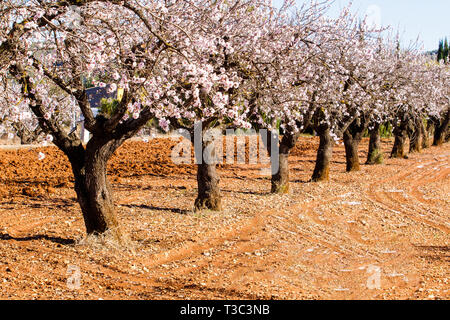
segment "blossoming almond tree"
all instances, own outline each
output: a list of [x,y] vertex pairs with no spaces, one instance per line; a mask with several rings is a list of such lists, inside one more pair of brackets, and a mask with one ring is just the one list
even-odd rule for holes
[[345,9],[338,20],[331,22],[328,33],[324,34],[323,44],[318,58],[317,69],[324,76],[316,77],[316,89],[311,97],[311,103],[316,106],[314,116],[312,120],[312,125],[320,137],[320,144],[312,181],[321,181],[329,179],[329,166],[331,158],[333,144],[343,137],[346,150],[347,166],[348,171],[356,170],[360,167],[357,152],[359,142],[367,125],[370,115],[374,113],[380,103],[374,94],[377,90],[376,84],[383,75],[380,69],[374,70],[378,63],[374,45],[375,41],[365,40],[364,33],[369,32],[374,36],[378,36],[378,30],[366,30],[365,26],[350,15],[349,10]]
[[448,84],[449,76],[448,69],[433,62],[423,55],[408,51],[404,51],[399,61],[400,67],[395,70],[401,79],[395,90],[395,94],[391,98],[395,103],[391,109],[390,117],[394,130],[395,140],[393,149],[390,157],[399,158],[407,157],[406,143],[409,136],[410,139],[410,152],[416,152],[420,151],[422,142],[425,136],[423,122],[427,117],[438,119],[437,121],[441,124],[441,119],[445,119],[445,113],[448,109]]
[[207,12],[197,20],[204,28],[197,33],[197,38],[208,50],[199,53],[202,63],[199,75],[197,68],[190,70],[186,77],[185,86],[195,88],[192,96],[174,102],[174,110],[184,111],[167,115],[164,124],[168,127],[185,130],[195,146],[195,155],[197,166],[198,195],[194,206],[195,210],[207,209],[212,210],[221,210],[221,195],[219,185],[220,178],[216,170],[217,163],[223,161],[215,155],[214,141],[205,135],[212,129],[216,129],[222,132],[225,128],[230,127],[247,129],[251,128],[249,113],[252,105],[252,97],[250,83],[254,63],[264,58],[268,59],[273,58],[274,48],[285,40],[275,38],[272,34],[279,19],[280,13],[287,11],[288,3],[279,11],[272,7],[269,1],[231,1],[221,3],[211,12]]
[[450,67],[444,64],[440,64],[434,67],[430,77],[427,83],[428,87],[429,99],[425,105],[430,107],[425,109],[431,123],[434,123],[435,130],[433,140],[433,145],[438,146],[449,141],[450,110],[450,88],[449,84],[450,76]]
[[[215,55],[204,60],[211,66],[212,78],[218,90],[211,92],[212,84],[200,90],[200,101],[192,119],[169,119],[171,127],[188,131],[191,138],[195,137],[195,124],[200,123],[203,131],[213,128],[223,129],[227,127],[250,129],[250,127],[274,129],[271,122],[281,115],[280,106],[289,113],[289,101],[288,96],[292,90],[282,91],[286,83],[292,84],[292,56],[302,54],[304,62],[308,59],[307,50],[299,51],[299,44],[307,42],[312,33],[311,28],[314,22],[323,11],[323,6],[302,7],[297,14],[297,24],[293,24],[287,12],[293,9],[293,1],[286,1],[279,11],[264,2],[253,2],[250,8],[242,5],[232,10],[221,12],[221,21],[225,22],[226,30],[221,30],[221,26],[212,24],[206,35],[216,37],[219,41],[213,39],[209,42],[214,45]],[[216,169],[216,162],[211,162],[204,158],[206,149],[211,149],[209,142],[202,140],[203,149],[195,151],[198,164],[198,194],[195,204],[196,209],[220,210],[220,198],[219,179]],[[280,157],[274,157],[280,164],[280,170],[274,170],[272,181],[272,191],[277,192],[283,190],[287,171],[287,151],[294,146],[298,132],[294,121],[289,119],[292,132],[288,129],[281,142]],[[285,102],[275,99],[275,95],[279,95],[283,91]],[[268,146],[269,154],[272,146]],[[268,139],[269,145],[273,139]]]
[[[316,65],[317,61],[316,56],[320,50],[322,33],[328,32],[327,26],[323,21],[322,16],[328,7],[328,3],[324,2],[301,7],[295,13],[280,15],[279,19],[271,32],[267,34],[273,46],[266,46],[264,50],[271,53],[264,56],[255,58],[252,62],[249,83],[251,95],[251,103],[249,116],[255,129],[268,129],[270,134],[267,138],[262,135],[262,140],[271,156],[272,167],[271,188],[272,193],[287,193],[289,189],[289,169],[288,162],[290,150],[294,147],[300,134],[314,113],[315,107],[310,101],[309,93],[315,91]],[[278,134],[278,128],[282,136],[280,141]],[[273,154],[274,150],[278,151],[277,155]]]

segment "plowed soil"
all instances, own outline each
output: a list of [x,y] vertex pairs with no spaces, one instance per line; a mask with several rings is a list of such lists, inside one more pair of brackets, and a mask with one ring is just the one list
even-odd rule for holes
[[[344,146],[335,146],[330,183],[309,183],[318,142],[316,138],[301,137],[290,158],[291,174],[291,193],[282,196],[270,194],[270,178],[262,173],[263,165],[220,165],[224,211],[194,213],[192,207],[196,194],[195,165],[177,166],[170,161],[171,150],[177,142],[166,139],[153,139],[148,143],[133,141],[122,146],[110,162],[109,170],[121,225],[132,240],[127,247],[119,247],[108,241],[85,239],[84,225],[73,187],[70,167],[64,155],[53,147],[10,150],[0,151],[0,299],[450,299],[450,271],[450,145],[429,148],[406,159],[386,159],[384,165],[370,166],[364,165],[359,173],[345,173]],[[80,286],[73,286],[74,268],[80,272]],[[361,144],[361,162],[366,158],[367,140]],[[392,140],[383,140],[383,150],[389,152]],[[45,159],[38,160],[39,152],[45,153]]]

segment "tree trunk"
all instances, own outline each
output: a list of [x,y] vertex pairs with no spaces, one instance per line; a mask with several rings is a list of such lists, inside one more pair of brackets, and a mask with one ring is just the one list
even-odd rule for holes
[[[280,153],[278,159],[278,165],[279,165],[277,173],[272,175],[271,182],[271,193],[284,194],[289,193],[289,166],[288,162],[289,158],[289,152],[282,153],[280,147]],[[277,159],[272,159],[275,160]]]
[[69,155],[70,160],[75,179],[75,189],[85,222],[86,230],[88,235],[106,235],[111,237],[121,243],[125,240],[119,225],[115,210],[112,193],[112,189],[107,177],[107,162],[116,149],[121,143],[118,141],[102,141],[92,138],[88,144],[85,152],[76,154]]
[[436,125],[433,144],[435,146],[439,146],[446,142],[447,137],[447,133],[449,125],[450,119],[450,108],[446,113],[444,118],[436,124]]
[[429,120],[427,122],[427,126],[423,125],[423,130],[424,134],[422,144],[422,148],[425,149],[430,147],[431,145],[430,141],[430,137],[433,132],[434,128],[434,124],[433,121]]
[[27,145],[31,144],[36,141],[39,136],[43,131],[40,127],[38,127],[33,131],[30,132],[26,126],[24,124],[20,123],[15,123],[12,125],[16,132],[16,135],[20,138],[21,142],[21,145]]
[[424,132],[423,125],[424,127],[423,120],[421,119],[417,119],[415,124],[414,125],[414,131],[411,132],[410,137],[410,148],[409,152],[412,153],[420,153],[422,150],[424,136]]
[[354,120],[344,132],[343,136],[346,154],[346,168],[347,172],[360,171],[360,164],[358,150],[359,144],[362,139],[363,134],[367,127],[368,123],[368,119],[363,114],[362,116]]
[[381,136],[380,129],[381,125],[379,123],[375,123],[373,128],[370,131],[370,136],[369,147],[368,156],[366,164],[371,165],[378,164],[382,164],[384,160],[383,151],[382,153],[381,146]]
[[391,155],[391,158],[407,158],[406,147],[407,136],[407,132],[406,129],[405,129],[400,128],[395,130],[394,135],[395,133],[395,140],[393,148]]
[[[295,145],[298,139],[299,135],[295,134],[285,133],[280,143],[279,150],[279,155],[278,159],[274,158],[274,155],[271,155],[271,161],[278,161],[278,170],[272,170],[271,189],[271,193],[285,194],[289,192],[289,155],[290,151]],[[271,152],[269,150],[269,155]]]
[[[210,142],[205,142],[201,149],[202,153],[201,155],[196,153],[197,163],[197,174],[198,194],[194,204],[194,210],[197,211],[205,210],[220,211],[222,210],[221,201],[221,194],[219,186],[220,178],[216,169],[217,159],[215,159],[216,155],[214,145]],[[204,156],[208,153],[208,156]]]
[[20,134],[17,134],[17,135],[20,139],[21,146],[22,145],[29,145],[36,141],[36,137],[31,135],[28,135],[24,133]]
[[209,164],[203,163],[197,165],[197,172],[198,194],[197,198],[194,206],[196,211],[204,210],[204,209],[216,211],[222,211],[221,202],[221,197],[219,185],[220,179],[216,169],[216,164]]
[[334,142],[330,135],[330,128],[320,128],[318,131],[320,138],[320,144],[318,149],[315,167],[312,179],[313,182],[328,181],[329,179],[330,163],[332,155]]
[[351,133],[347,130],[346,130],[343,135],[346,154],[346,168],[347,172],[360,171],[360,165],[359,161],[358,148],[360,140],[360,139],[353,137]]

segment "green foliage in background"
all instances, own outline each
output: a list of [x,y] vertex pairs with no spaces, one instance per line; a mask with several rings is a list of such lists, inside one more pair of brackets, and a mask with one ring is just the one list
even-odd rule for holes
[[119,101],[116,99],[111,99],[113,98],[107,99],[103,98],[102,100],[101,98],[101,104],[99,112],[105,116],[107,116],[109,117],[113,115],[117,109],[119,104]]
[[[389,138],[393,137],[393,128],[391,124],[389,123],[385,123],[380,126],[380,134],[381,138]],[[366,138],[370,137],[370,134],[368,129],[366,129],[363,136]]]
[[389,123],[387,123],[380,126],[380,134],[382,138],[389,138],[393,137],[393,128],[391,124]]

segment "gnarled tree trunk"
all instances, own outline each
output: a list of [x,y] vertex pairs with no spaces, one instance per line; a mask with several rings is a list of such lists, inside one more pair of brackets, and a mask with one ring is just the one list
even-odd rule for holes
[[358,140],[353,138],[351,134],[347,131],[345,131],[343,137],[344,137],[344,141],[346,157],[346,172],[360,171],[360,167],[358,151],[359,142]]
[[198,194],[194,204],[194,210],[197,211],[205,210],[220,211],[222,210],[221,201],[221,194],[219,186],[220,178],[217,172],[216,165],[217,163],[216,154],[213,142],[204,142],[201,149],[202,155],[198,154],[196,149],[197,169],[197,174]]
[[426,127],[424,123],[423,127],[424,135],[423,137],[422,146],[423,149],[429,148],[431,145],[430,141],[430,137],[433,133],[434,135],[434,125],[433,121],[429,120],[428,119]]
[[285,133],[280,143],[279,148],[279,155],[278,159],[271,154],[271,150],[270,152],[272,161],[278,161],[278,170],[274,170],[274,166],[272,166],[273,170],[272,172],[271,185],[271,192],[273,193],[284,194],[289,192],[289,155],[290,151],[295,145],[300,134]]
[[370,137],[369,144],[368,156],[366,164],[372,165],[377,164],[382,164],[384,160],[383,151],[382,153],[381,146],[381,138],[380,127],[381,127],[380,123],[374,123],[374,127],[369,130]]
[[320,142],[317,154],[315,167],[312,179],[313,182],[327,181],[329,180],[330,164],[332,156],[334,142],[330,134],[330,129],[327,127],[319,127],[317,130],[320,138]]
[[407,158],[406,148],[407,136],[407,130],[403,128],[398,128],[394,130],[395,139],[393,149],[391,153],[391,158]]
[[114,204],[111,186],[107,178],[107,162],[115,151],[120,145],[121,141],[103,140],[99,140],[94,137],[88,144],[85,150],[81,148],[76,152],[69,153],[69,159],[71,163],[75,179],[75,189],[84,219],[87,232],[88,235],[100,235],[107,234],[120,243],[124,241],[124,237],[120,228],[115,209]]
[[424,127],[423,120],[421,119],[416,119],[415,123],[414,124],[414,130],[411,131],[409,137],[410,135],[410,148],[409,152],[412,153],[419,153],[422,151],[424,135]]
[[39,135],[43,133],[42,128],[38,127],[33,131],[28,130],[28,129],[24,124],[20,123],[15,123],[12,125],[15,130],[17,135],[20,139],[22,145],[27,145],[31,144],[36,141],[39,136]]
[[435,146],[439,146],[446,142],[450,119],[450,109],[448,109],[443,118],[444,119],[440,119],[440,121],[436,121],[436,125],[435,130],[433,145]]
[[208,210],[218,211],[222,210],[221,203],[221,195],[219,185],[220,179],[216,169],[216,164],[209,164],[203,163],[197,165],[197,172],[198,194],[194,206],[196,211],[207,209]]
[[347,172],[360,171],[360,165],[358,151],[359,144],[362,138],[365,128],[364,117],[361,119],[357,119],[353,122],[350,125],[344,132],[343,136],[346,154],[346,168]]

